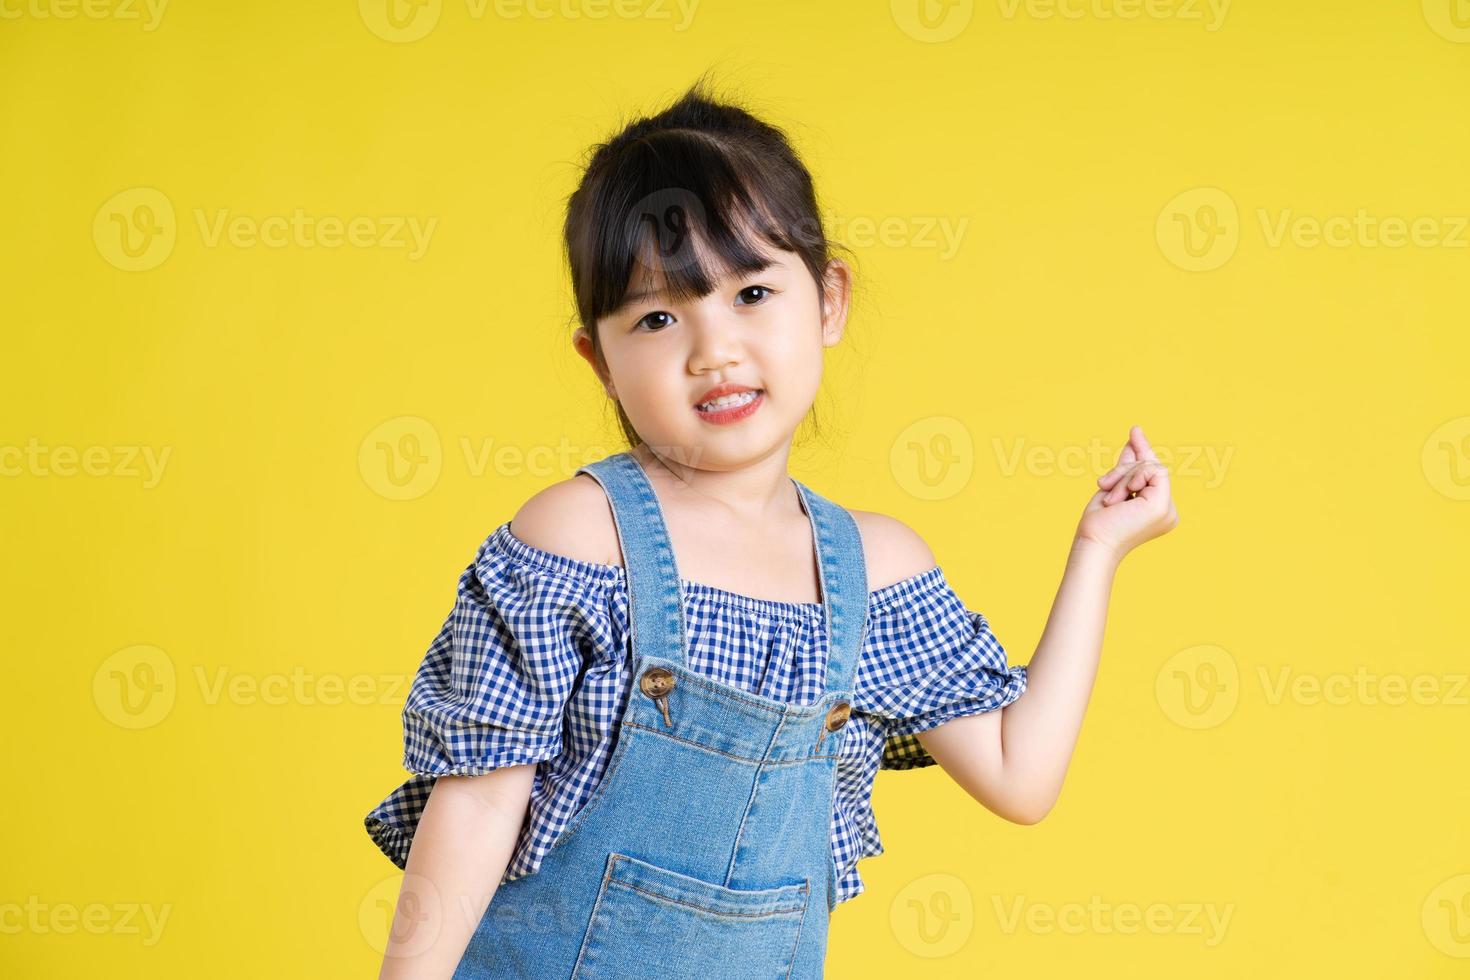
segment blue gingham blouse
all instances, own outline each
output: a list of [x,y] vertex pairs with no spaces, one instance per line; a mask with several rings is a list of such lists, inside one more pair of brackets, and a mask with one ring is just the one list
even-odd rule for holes
[[[411,840],[433,784],[439,775],[478,775],[509,764],[538,763],[528,812],[502,881],[534,873],[560,831],[595,789],[609,762],[613,731],[632,688],[627,583],[623,566],[583,561],[536,548],[514,536],[507,520],[484,541],[459,580],[456,603],[419,667],[403,708],[404,768],[413,775],[364,818],[373,842],[401,869],[406,865]],[[1001,708],[1024,693],[1026,666],[1007,666],[1006,653],[982,615],[967,610],[938,566],[870,592],[870,625],[856,673],[848,733],[838,767],[830,836],[840,903],[865,890],[856,862],[884,852],[871,807],[872,784],[878,769],[908,769],[935,764],[915,736],[953,718]],[[689,667],[726,684],[788,703],[813,704],[823,693],[828,647],[822,604],[759,599],[683,579]]]

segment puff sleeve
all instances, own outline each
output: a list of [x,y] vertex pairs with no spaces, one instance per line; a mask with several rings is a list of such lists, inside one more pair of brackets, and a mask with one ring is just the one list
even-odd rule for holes
[[423,808],[439,775],[480,775],[503,767],[552,759],[562,754],[567,704],[587,666],[611,648],[612,625],[609,596],[604,579],[566,571],[563,560],[530,561],[531,550],[511,537],[507,522],[484,542],[459,578],[455,603],[418,667],[402,709],[403,767],[413,775],[368,814],[364,822],[370,837],[397,866],[403,869]]
[[946,581],[941,569],[937,566],[886,594],[872,612],[870,641],[881,654],[872,659],[871,675],[862,684],[868,704],[861,706],[878,717],[884,738],[880,769],[912,769],[936,764],[916,736],[954,718],[1000,709],[1021,697],[1028,678],[1025,665],[1007,665],[1007,653],[982,614],[969,610]]
[[411,685],[402,715],[404,734],[404,769],[420,775],[477,775],[510,765],[538,762],[561,752],[564,708],[583,666],[588,621],[605,613],[605,599],[581,582],[522,563],[498,545],[498,534],[484,544],[460,578],[454,606],[428,650]]

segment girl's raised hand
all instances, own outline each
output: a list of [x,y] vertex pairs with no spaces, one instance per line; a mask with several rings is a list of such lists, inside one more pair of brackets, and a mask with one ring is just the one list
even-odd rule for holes
[[1140,426],[1134,425],[1114,467],[1096,481],[1100,488],[1087,503],[1077,529],[1076,538],[1093,542],[1111,550],[1119,560],[1140,544],[1166,533],[1178,525],[1179,517],[1171,497],[1168,470],[1158,459]]

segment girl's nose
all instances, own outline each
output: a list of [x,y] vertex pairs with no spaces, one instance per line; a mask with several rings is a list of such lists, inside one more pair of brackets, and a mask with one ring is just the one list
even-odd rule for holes
[[693,332],[694,336],[693,348],[690,353],[690,369],[697,373],[721,368],[727,365],[739,363],[744,353],[738,326],[719,316],[702,316],[697,318]]

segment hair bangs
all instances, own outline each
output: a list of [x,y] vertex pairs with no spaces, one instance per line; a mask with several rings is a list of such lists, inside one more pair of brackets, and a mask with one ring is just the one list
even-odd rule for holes
[[609,176],[608,197],[622,204],[605,210],[605,223],[598,234],[597,263],[590,280],[597,284],[591,310],[593,318],[605,317],[634,299],[658,293],[671,301],[684,302],[711,294],[722,276],[745,276],[768,266],[774,249],[795,250],[791,234],[782,225],[773,202],[757,198],[759,182],[753,168],[747,170],[708,139],[685,129],[652,135],[627,147],[627,155]]

